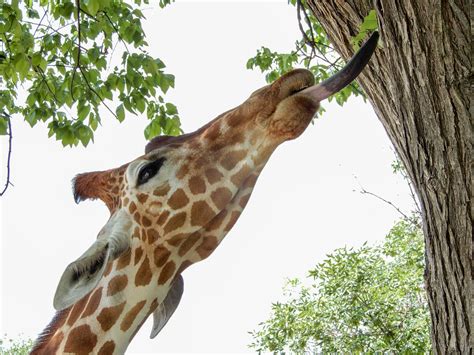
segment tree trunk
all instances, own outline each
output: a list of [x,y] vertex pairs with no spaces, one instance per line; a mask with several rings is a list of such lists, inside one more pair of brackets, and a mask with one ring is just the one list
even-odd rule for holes
[[425,279],[432,322],[431,333],[434,353],[441,354],[456,353],[469,354],[473,352],[472,334],[473,320],[472,297],[472,228],[473,212],[471,199],[473,191],[472,171],[473,129],[470,113],[471,59],[470,5],[468,1],[452,0],[429,0],[406,1],[380,0],[372,2],[364,0],[341,0],[325,1],[307,0],[309,7],[325,29],[330,40],[343,58],[349,58],[353,52],[350,38],[358,33],[358,27],[370,10],[376,8],[383,47],[379,48],[359,80],[402,161],[416,189],[422,206],[426,251],[426,266]]

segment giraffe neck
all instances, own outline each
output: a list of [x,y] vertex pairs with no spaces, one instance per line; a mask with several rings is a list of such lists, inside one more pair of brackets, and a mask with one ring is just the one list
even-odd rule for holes
[[[123,354],[133,337],[147,318],[163,300],[166,295],[167,288],[158,286],[169,285],[174,274],[162,269],[158,270],[152,261],[155,256],[132,244],[132,248],[115,261],[109,265],[106,274],[95,289],[71,307],[58,312],[56,316],[40,338],[31,354],[60,354],[64,353]],[[161,277],[163,284],[159,285],[157,280]]]

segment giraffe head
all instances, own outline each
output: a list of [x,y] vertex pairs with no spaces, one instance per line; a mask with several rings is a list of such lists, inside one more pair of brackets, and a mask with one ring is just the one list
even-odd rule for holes
[[[75,200],[100,199],[108,206],[111,215],[94,242],[80,258],[70,264],[62,275],[54,299],[55,309],[62,310],[77,303],[102,283],[104,288],[113,286],[103,280],[113,274],[122,275],[126,269],[127,285],[119,288],[134,287],[133,297],[146,299],[150,289],[156,293],[151,312],[161,303],[166,304],[166,296],[172,294],[173,288],[183,288],[176,280],[186,267],[209,256],[238,219],[248,200],[259,175],[272,153],[282,142],[296,138],[304,131],[313,118],[321,101],[350,83],[360,72],[368,61],[376,45],[377,39],[374,35],[343,70],[325,82],[315,85],[313,75],[307,70],[298,69],[284,75],[273,83],[256,91],[241,105],[224,113],[195,132],[177,137],[158,137],[149,142],[142,156],[118,168],[99,172],[92,172],[78,175],[73,182]],[[161,329],[170,314],[164,316],[156,321],[154,335]]]

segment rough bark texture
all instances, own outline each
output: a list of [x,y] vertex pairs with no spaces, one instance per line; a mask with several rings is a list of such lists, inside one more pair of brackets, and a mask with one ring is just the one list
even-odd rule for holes
[[356,0],[342,0],[324,1],[308,0],[310,8],[321,23],[338,52],[346,59],[353,53],[350,37],[358,34],[358,26],[371,9],[376,8],[383,47],[379,48],[365,72],[359,78],[359,82],[365,90],[378,116],[409,173],[422,204],[427,263],[425,277],[432,320],[432,330],[433,352],[440,354],[456,353],[469,354],[473,352],[472,266],[472,223],[473,219],[472,198],[473,188],[472,173],[473,127],[470,113],[471,61],[471,47],[470,2],[457,0],[436,1],[432,0],[402,1],[384,0],[378,1]]

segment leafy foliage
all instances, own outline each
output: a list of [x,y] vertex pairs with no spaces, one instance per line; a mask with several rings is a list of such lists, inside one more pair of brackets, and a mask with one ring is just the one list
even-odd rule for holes
[[[165,65],[160,59],[150,56],[146,50],[148,46],[141,23],[144,16],[140,8],[143,0],[135,0],[133,4],[112,0],[65,0],[60,2],[43,0],[37,1],[27,0],[24,4],[15,1],[0,3],[0,134],[7,134],[6,123],[7,115],[21,114],[32,127],[43,121],[49,129],[49,136],[54,136],[66,146],[72,146],[81,143],[85,146],[93,139],[94,133],[101,121],[99,107],[104,107],[120,122],[124,120],[127,111],[134,114],[145,113],[150,122],[145,131],[145,136],[149,139],[161,133],[175,135],[181,132],[177,109],[173,104],[165,102],[163,96],[174,84],[174,76],[165,72]],[[29,91],[25,102],[20,102],[18,93],[23,87]],[[125,48],[120,61],[113,56],[118,45]],[[160,0],[159,5],[164,8],[172,0]],[[108,105],[118,103],[114,109]]]
[[30,339],[13,339],[9,338],[5,335],[0,341],[0,355],[28,355],[33,345],[33,341]]
[[359,27],[359,32],[355,37],[351,38],[353,45],[354,50],[358,50],[360,47],[361,43],[366,36],[376,30],[377,30],[378,26],[376,14],[376,10],[371,10],[367,16],[365,17],[363,21]]
[[260,325],[260,330],[251,332],[254,341],[250,346],[259,351],[284,352],[289,351],[299,353],[309,352],[320,353],[425,353],[430,352],[429,323],[429,315],[423,287],[424,245],[422,233],[418,225],[408,220],[401,220],[390,231],[383,244],[371,246],[365,244],[358,249],[348,248],[337,249],[311,271],[308,276],[309,286],[297,279],[290,280],[285,290],[288,301],[272,304],[272,316]]
[[[282,75],[292,70],[296,67],[305,67],[314,74],[316,82],[320,82],[326,80],[343,67],[343,63],[340,57],[332,47],[321,25],[311,11],[307,11],[306,5],[306,1],[300,0],[289,0],[290,4],[297,7],[299,27],[303,38],[295,42],[295,49],[288,53],[281,53],[273,51],[266,47],[262,47],[258,50],[256,55],[247,61],[247,69],[259,68],[265,74],[265,78],[268,83],[272,82]],[[355,51],[363,39],[371,32],[377,29],[376,13],[373,9],[364,20],[360,27],[360,32],[353,40]],[[357,96],[361,95],[365,99],[362,89],[358,86],[356,82],[353,83],[329,98],[329,102],[334,98],[338,104],[342,106],[348,99],[352,95]],[[323,113],[324,109],[320,108],[319,114]]]

